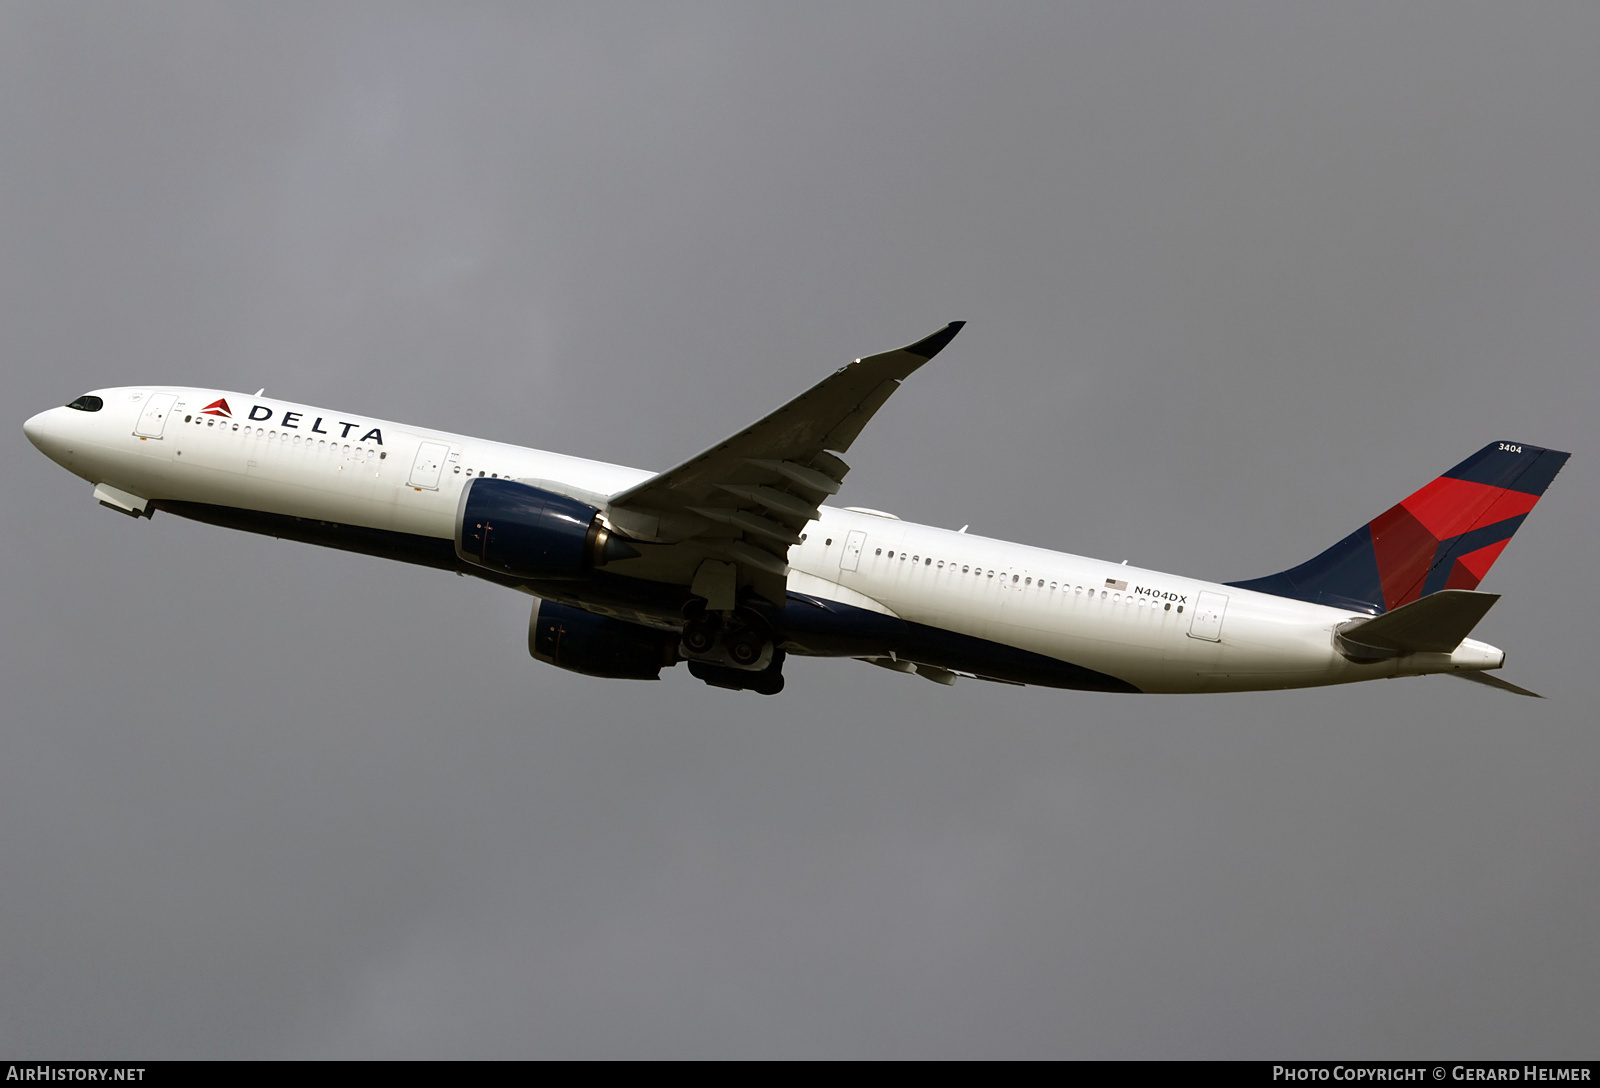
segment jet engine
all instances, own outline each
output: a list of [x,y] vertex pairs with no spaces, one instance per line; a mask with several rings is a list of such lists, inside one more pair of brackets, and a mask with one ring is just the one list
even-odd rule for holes
[[456,552],[463,560],[494,571],[532,579],[574,579],[615,560],[636,557],[640,553],[604,525],[596,508],[572,498],[511,480],[478,477],[464,489],[457,521]]
[[549,601],[541,601],[534,607],[529,626],[529,652],[535,659],[584,675],[617,679],[659,679],[660,668],[677,663],[678,634],[661,631]]

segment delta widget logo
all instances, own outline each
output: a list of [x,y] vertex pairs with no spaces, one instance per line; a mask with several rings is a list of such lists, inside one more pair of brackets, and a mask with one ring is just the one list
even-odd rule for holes
[[198,413],[225,418],[232,418],[232,412],[225,398],[220,398],[207,406]]

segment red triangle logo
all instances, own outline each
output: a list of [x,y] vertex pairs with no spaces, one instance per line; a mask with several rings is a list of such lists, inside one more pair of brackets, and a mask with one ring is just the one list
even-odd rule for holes
[[232,414],[225,398],[220,398],[201,410],[201,414],[207,414],[227,418],[231,418]]

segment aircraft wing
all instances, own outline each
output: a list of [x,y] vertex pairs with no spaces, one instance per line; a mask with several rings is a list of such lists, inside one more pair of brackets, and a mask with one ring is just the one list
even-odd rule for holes
[[945,348],[965,323],[953,322],[931,335],[904,348],[855,360],[758,422],[672,469],[608,498],[605,510],[619,530],[637,539],[662,544],[687,544],[704,552],[714,565],[696,567],[695,590],[716,606],[723,605],[738,586],[749,585],[760,595],[780,605],[784,599],[788,548],[799,541],[800,529],[819,516],[819,505],[838,490],[849,467],[840,457],[904,379]]

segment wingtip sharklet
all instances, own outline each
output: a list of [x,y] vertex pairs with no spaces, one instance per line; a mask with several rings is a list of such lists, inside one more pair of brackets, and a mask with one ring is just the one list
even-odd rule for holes
[[930,360],[949,344],[965,325],[966,321],[954,321],[935,333],[903,349],[905,352]]

